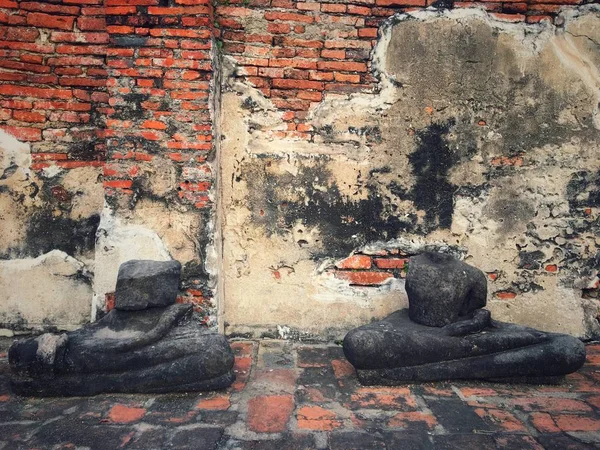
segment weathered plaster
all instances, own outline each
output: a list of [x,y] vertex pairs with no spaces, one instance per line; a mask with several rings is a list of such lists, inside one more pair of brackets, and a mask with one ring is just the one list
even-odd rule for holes
[[[375,94],[329,95],[309,113],[308,121],[314,128],[310,141],[278,137],[285,126],[278,111],[255,89],[238,81],[229,83],[223,96],[222,151],[224,264],[223,271],[226,332],[277,333],[277,326],[325,336],[380,317],[406,304],[401,282],[378,288],[358,288],[331,282],[320,268],[330,257],[341,257],[375,241],[418,238],[426,242],[440,241],[465,248],[465,260],[494,275],[489,284],[489,307],[497,318],[587,338],[599,335],[597,300],[582,298],[582,291],[598,282],[598,181],[600,140],[598,132],[598,79],[600,8],[594,6],[573,9],[559,17],[560,26],[501,23],[480,10],[426,11],[392,17],[380,30],[378,43],[372,54],[372,69],[380,80],[380,90]],[[516,295],[514,299],[500,299],[504,290]]]
[[72,329],[89,319],[92,299],[91,282],[93,271],[95,234],[103,201],[101,169],[92,167],[76,168],[66,171],[57,167],[39,172],[30,170],[32,159],[29,146],[0,130],[0,242],[0,327],[18,331],[47,329],[51,328]]

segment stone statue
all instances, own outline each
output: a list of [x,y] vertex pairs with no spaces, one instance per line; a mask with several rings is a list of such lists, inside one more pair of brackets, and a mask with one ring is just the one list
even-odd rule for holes
[[507,382],[535,382],[556,383],[563,376],[579,369],[585,363],[585,348],[582,342],[572,336],[538,331],[534,329],[492,320],[490,312],[482,308],[486,305],[487,285],[485,274],[450,255],[428,252],[410,258],[406,282],[409,304],[408,310],[399,310],[380,321],[354,329],[347,334],[343,343],[344,354],[357,370],[359,381],[365,385],[391,385],[419,381],[436,381],[456,379],[482,379]]
[[115,295],[115,308],[100,320],[75,331],[61,334],[47,334],[14,342],[8,353],[12,374],[11,385],[16,394],[40,396],[82,396],[103,393],[163,393],[220,389],[228,387],[235,378],[233,371],[234,355],[225,337],[204,328],[190,304],[176,304],[180,278],[181,266],[176,260],[163,262],[134,260],[120,265]]

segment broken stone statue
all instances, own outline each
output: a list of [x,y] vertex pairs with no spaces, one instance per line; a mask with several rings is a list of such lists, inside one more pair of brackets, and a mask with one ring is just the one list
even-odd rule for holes
[[492,320],[489,311],[485,309],[487,293],[487,280],[483,272],[446,254],[428,252],[410,258],[406,280],[409,308],[395,312],[383,320],[351,330],[344,339],[343,347],[346,357],[356,369],[359,381],[365,385],[394,385],[408,382],[462,379],[479,379],[506,382],[556,383],[565,375],[579,369],[585,362],[585,348],[582,342],[572,336],[539,331],[534,329]]
[[104,393],[160,393],[208,390],[227,388],[235,378],[233,371],[234,355],[225,337],[204,328],[190,304],[176,304],[180,278],[181,266],[178,261],[156,261],[132,260],[120,265],[115,295],[115,308],[98,321],[72,332],[57,334],[47,333],[37,337],[14,342],[9,351],[9,362],[12,370],[11,385],[16,394],[36,396],[83,396]]

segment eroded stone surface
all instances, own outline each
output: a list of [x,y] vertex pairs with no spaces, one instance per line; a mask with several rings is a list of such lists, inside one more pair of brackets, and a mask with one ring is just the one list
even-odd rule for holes
[[151,307],[164,307],[175,303],[179,287],[179,282],[181,274],[181,264],[174,260],[168,261],[132,260],[122,264],[119,269],[115,293],[115,308],[122,310],[141,310]]

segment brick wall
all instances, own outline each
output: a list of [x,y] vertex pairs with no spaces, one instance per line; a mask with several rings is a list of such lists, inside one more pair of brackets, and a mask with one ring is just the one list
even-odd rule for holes
[[431,6],[445,8],[481,7],[500,19],[512,22],[536,23],[544,20],[553,21],[561,6],[581,4],[582,0],[541,0],[496,2],[492,1],[465,2],[422,0],[360,0],[344,1],[237,0],[221,2],[217,9],[217,21],[220,27],[224,53],[233,57],[238,64],[237,76],[248,81],[261,91],[276,107],[285,112],[284,119],[287,123],[287,131],[276,131],[276,136],[311,140],[313,128],[307,120],[307,111],[320,102],[326,93],[373,92],[377,90],[377,80],[370,71],[370,53],[375,45],[379,26],[388,18],[397,13],[413,11]]
[[30,142],[34,160],[33,169],[40,169],[52,163],[67,168],[102,164],[105,150],[103,139],[104,122],[107,112],[107,103],[105,55],[108,38],[104,24],[104,11],[94,5],[102,0],[51,2],[31,2],[2,0],[0,6],[0,119],[4,129],[22,141]]

